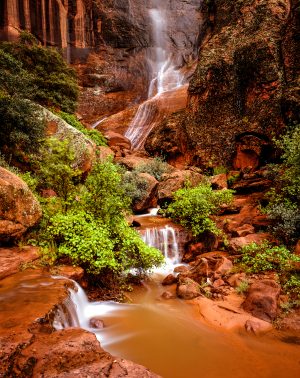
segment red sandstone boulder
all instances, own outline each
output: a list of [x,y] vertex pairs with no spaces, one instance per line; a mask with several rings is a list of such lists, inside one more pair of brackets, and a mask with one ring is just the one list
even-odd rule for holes
[[116,159],[117,163],[121,164],[121,165],[125,166],[126,169],[131,170],[132,170],[142,165],[147,165],[152,159],[147,158],[135,155],[129,155],[125,157],[120,157]]
[[241,283],[242,282],[246,280],[246,274],[244,273],[236,273],[231,276],[226,280],[230,286],[235,287],[239,286]]
[[245,310],[249,312],[254,316],[258,318],[269,322],[273,321],[276,317],[278,312],[278,300],[281,288],[279,284],[273,280],[266,279],[261,281],[256,282],[251,285],[247,295],[246,299],[242,305]]
[[163,181],[159,183],[158,190],[158,199],[163,200],[172,199],[175,191],[179,189],[183,188],[188,181],[192,187],[196,186],[202,181],[203,177],[201,174],[190,170],[177,170],[172,173],[163,175]]
[[80,267],[64,265],[56,266],[53,273],[56,275],[63,276],[70,279],[74,280],[78,282],[83,278],[84,274],[84,269]]
[[246,236],[250,234],[254,234],[255,232],[255,230],[253,226],[249,224],[245,224],[241,226],[236,228],[237,229],[232,229],[232,232],[233,236],[242,237]]
[[95,160],[96,156],[96,145],[80,131],[70,125],[65,121],[47,109],[39,106],[41,110],[41,114],[42,118],[46,120],[46,135],[49,137],[54,137],[60,140],[68,140],[70,143],[70,145],[74,151],[75,157],[73,164],[75,168],[79,168],[81,171],[86,172],[90,171],[92,165]]
[[130,150],[131,148],[131,143],[129,139],[122,135],[118,133],[111,131],[107,131],[104,136],[108,141],[108,143],[109,147],[113,147],[118,146],[125,149]]
[[157,197],[156,199],[158,182],[154,177],[147,173],[139,173],[137,176],[139,180],[141,180],[145,183],[145,187],[139,199],[133,203],[133,211],[136,212],[141,212],[149,208],[151,208],[156,207],[157,203]]
[[202,283],[203,279],[212,278],[217,277],[215,278],[219,278],[224,275],[230,272],[233,266],[232,262],[224,256],[215,253],[209,256],[200,258],[188,273],[188,276],[197,282]]
[[172,274],[167,275],[164,279],[163,278],[162,285],[166,286],[171,285],[177,282],[177,277],[176,277]]
[[166,291],[162,293],[161,296],[162,299],[170,300],[171,299],[175,299],[176,297],[176,295],[175,295],[169,291]]
[[187,277],[179,277],[179,280],[176,291],[179,298],[188,300],[193,299],[201,295],[201,289],[199,284],[192,279]]
[[0,166],[0,240],[7,240],[11,238],[17,238],[23,235],[27,230],[29,228],[37,224],[41,217],[42,213],[40,205],[28,187],[27,184],[16,175],[5,169]]
[[230,240],[229,247],[233,252],[237,252],[241,250],[241,248],[251,243],[261,244],[263,242],[267,240],[271,240],[271,235],[267,233],[259,233],[255,234],[250,234],[244,237],[239,237],[233,238]]
[[222,189],[226,189],[228,188],[227,181],[227,175],[225,174],[219,174],[212,177],[211,177],[210,181],[211,181],[212,188],[215,189],[221,190]]

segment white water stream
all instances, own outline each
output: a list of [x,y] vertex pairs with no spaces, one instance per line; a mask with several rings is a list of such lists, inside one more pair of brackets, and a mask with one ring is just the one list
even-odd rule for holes
[[148,100],[142,103],[139,107],[134,117],[125,134],[126,137],[131,140],[133,149],[138,149],[142,147],[147,137],[154,126],[157,115],[157,110],[154,102],[164,93],[183,86],[184,77],[180,71],[175,66],[172,55],[170,45],[170,41],[167,33],[168,29],[168,22],[167,11],[163,1],[157,1],[154,8],[149,10],[149,15],[151,22],[152,35],[154,46],[149,57],[148,61],[150,68],[151,81],[148,90]]

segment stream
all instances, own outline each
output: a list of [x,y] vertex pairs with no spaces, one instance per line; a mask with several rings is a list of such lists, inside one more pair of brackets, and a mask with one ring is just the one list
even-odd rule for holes
[[[300,346],[284,343],[279,338],[277,333],[259,337],[247,334],[237,334],[232,332],[216,330],[205,325],[194,308],[183,301],[176,298],[167,300],[161,298],[161,293],[166,290],[160,283],[163,277],[171,271],[177,263],[181,248],[177,232],[171,223],[155,226],[158,220],[155,216],[151,215],[142,218],[147,226],[141,227],[142,238],[149,244],[160,248],[167,258],[167,263],[164,269],[153,273],[151,279],[128,295],[131,303],[97,302],[89,302],[82,288],[75,283],[77,289],[70,289],[71,299],[67,304],[68,312],[66,317],[65,310],[58,312],[54,324],[57,329],[78,326],[95,333],[98,339],[105,350],[118,357],[126,358],[143,365],[166,378],[188,378],[204,377],[219,378],[236,377],[247,378],[251,377],[266,378],[282,377],[291,378],[299,376],[300,370]],[[103,321],[105,327],[101,330],[90,327],[90,319],[96,319]]]

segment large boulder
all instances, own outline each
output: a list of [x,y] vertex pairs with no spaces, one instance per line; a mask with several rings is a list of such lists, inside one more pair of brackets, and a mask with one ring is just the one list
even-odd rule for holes
[[0,168],[0,241],[7,240],[20,237],[26,232],[28,228],[34,226],[41,219],[42,211],[39,203],[24,181],[11,172],[1,167]]
[[157,198],[156,198],[158,182],[154,177],[147,173],[140,173],[137,175],[139,179],[143,180],[145,183],[145,188],[139,200],[134,202],[133,207],[134,212],[141,212],[147,209],[152,207],[156,207],[157,203]]
[[49,137],[54,137],[60,140],[68,140],[75,154],[75,158],[73,164],[75,168],[79,168],[82,172],[87,172],[91,169],[92,165],[95,160],[96,153],[96,145],[81,132],[53,113],[47,109],[40,106],[41,112],[41,116],[45,119],[46,125],[46,135]]
[[171,200],[175,192],[179,189],[183,188],[185,184],[189,183],[193,187],[198,185],[202,181],[203,177],[200,173],[190,170],[177,170],[169,174],[164,174],[162,177],[163,180],[159,183],[158,188],[158,199],[162,202],[166,200]]
[[278,313],[278,300],[281,288],[279,284],[273,280],[267,279],[253,283],[250,287],[247,297],[243,304],[243,309],[249,312],[254,316],[258,318],[266,321],[271,322],[275,319]]
[[201,288],[199,284],[190,278],[186,277],[180,277],[179,280],[176,291],[179,298],[187,300],[193,299],[200,296],[201,294]]

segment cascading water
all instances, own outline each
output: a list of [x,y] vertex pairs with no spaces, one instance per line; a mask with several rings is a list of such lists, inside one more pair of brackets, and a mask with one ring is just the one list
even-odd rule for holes
[[148,100],[141,104],[138,109],[135,116],[125,134],[126,137],[130,139],[134,149],[138,149],[142,147],[146,139],[153,127],[159,115],[157,111],[156,100],[164,93],[180,87],[183,85],[184,78],[180,71],[175,66],[172,57],[170,45],[170,39],[167,33],[168,25],[166,11],[163,2],[155,2],[155,7],[149,10],[149,15],[151,22],[152,35],[154,46],[148,60],[151,72],[151,79],[148,91]]
[[147,228],[143,234],[142,232],[142,238],[145,243],[150,246],[159,249],[163,254],[165,258],[168,265],[172,265],[179,264],[180,260],[180,254],[178,242],[177,234],[176,230],[172,227],[168,225],[164,226],[166,227],[160,228],[153,227],[151,228]]

